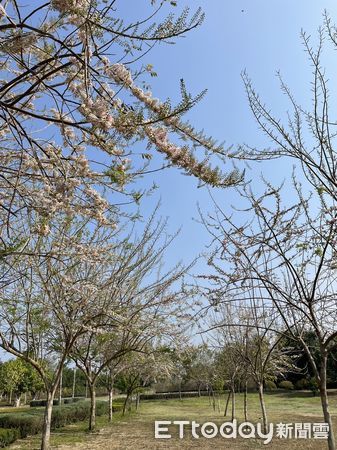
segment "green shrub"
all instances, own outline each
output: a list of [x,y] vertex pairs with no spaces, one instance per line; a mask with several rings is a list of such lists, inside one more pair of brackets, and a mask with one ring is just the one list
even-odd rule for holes
[[20,438],[20,431],[17,429],[12,428],[14,429],[0,429],[0,448],[4,448],[6,447]]
[[[155,400],[168,399],[187,398],[198,397],[199,393],[196,391],[184,392],[184,391],[180,393],[178,392],[154,393],[156,394],[140,394],[140,399],[143,400]],[[207,391],[201,391],[200,394],[201,396],[205,396],[209,395]]]
[[315,377],[311,377],[308,383],[308,387],[312,392],[314,396],[316,396],[319,390],[316,378]]
[[265,381],[265,389],[268,391],[276,390],[277,388],[276,384],[274,384],[276,383],[270,380],[266,380],[268,381]]
[[[11,433],[4,432],[4,436],[3,440],[8,439],[12,436],[14,440],[13,441],[18,438],[24,438],[28,436],[40,433],[43,427],[43,418],[44,410],[40,409],[36,409],[20,413],[11,413],[0,415],[0,428],[10,429]],[[86,401],[78,401],[75,403],[58,406],[53,408],[51,423],[51,429],[53,430],[78,421],[82,421],[89,418],[90,414],[90,402]],[[104,401],[96,401],[96,415],[99,416],[106,414],[108,410],[108,404]],[[0,436],[0,444],[1,442],[1,434]],[[14,435],[17,437],[14,439]]]
[[[51,429],[59,428],[64,426],[78,421],[82,421],[90,417],[90,402],[83,401],[78,403],[59,407],[53,409]],[[99,416],[106,414],[108,410],[107,402],[103,401],[96,401],[96,415]]]
[[284,380],[286,381],[281,381],[279,384],[279,388],[285,389],[288,390],[293,390],[294,388],[294,386],[292,382],[290,381]]
[[305,389],[309,389],[309,383],[310,383],[308,379],[306,378],[302,378],[296,382],[295,385],[296,389],[300,390]]
[[9,413],[11,414],[1,415],[0,418],[0,427],[3,428],[17,429],[21,438],[27,437],[29,435],[37,434],[42,430],[43,416],[41,415],[35,415],[20,413],[21,414]]
[[[75,398],[70,397],[68,398],[63,398],[62,400],[62,404],[66,404],[73,403],[77,402],[82,401],[86,398],[82,397],[73,397]],[[30,406],[33,407],[42,407],[46,406],[47,401],[46,399],[42,399],[40,400],[33,400],[30,402]],[[54,406],[58,406],[59,404],[59,399],[54,399],[53,404]]]

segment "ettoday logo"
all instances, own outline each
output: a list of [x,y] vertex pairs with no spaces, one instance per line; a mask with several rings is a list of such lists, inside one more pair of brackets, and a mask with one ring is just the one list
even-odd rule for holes
[[265,433],[261,423],[254,424],[250,422],[244,422],[239,424],[235,418],[233,421],[220,424],[212,422],[206,422],[202,424],[195,421],[182,420],[170,421],[155,421],[155,439],[171,439],[173,429],[178,430],[178,435],[180,439],[185,438],[188,432],[195,440],[203,437],[208,439],[217,437],[221,437],[225,439],[236,439],[239,437],[245,439],[261,439],[265,445],[270,443],[275,435],[278,439],[328,439],[329,427],[326,423],[286,423],[269,424]]
[[178,427],[179,437],[181,440],[186,436],[187,427],[193,438],[198,439],[202,436],[209,439],[219,436],[228,439],[236,439],[238,436],[246,439],[259,437],[263,440],[264,444],[268,444],[273,439],[274,428],[273,424],[269,424],[269,428],[267,433],[262,432],[262,424],[259,423],[255,425],[249,422],[244,422],[239,425],[235,418],[232,422],[225,422],[220,425],[215,424],[214,422],[207,422],[200,424],[195,421],[180,420],[174,421],[155,421],[155,439],[169,439],[173,436],[167,432],[169,432],[168,425],[174,425]]

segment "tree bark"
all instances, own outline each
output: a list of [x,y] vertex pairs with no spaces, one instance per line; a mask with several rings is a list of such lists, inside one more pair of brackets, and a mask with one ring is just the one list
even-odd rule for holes
[[212,403],[214,412],[216,410],[216,406],[215,395],[213,389],[212,387]]
[[321,403],[323,412],[324,420],[329,426],[328,446],[329,450],[335,450],[336,448],[335,440],[333,431],[333,427],[332,420],[329,408],[328,396],[326,382],[327,355],[323,355],[321,367],[320,372],[320,384],[319,382]]
[[48,392],[47,395],[47,403],[45,408],[43,424],[42,435],[41,450],[49,450],[50,446],[51,421],[53,405],[54,396],[55,392]]
[[62,393],[63,377],[63,370],[61,370],[59,384],[59,406],[61,406],[62,402]]
[[16,394],[15,397],[14,405],[17,409],[20,405],[21,399],[21,394]]
[[109,391],[109,422],[112,422],[113,412],[113,408],[112,404],[113,400],[113,388],[110,388]]
[[90,408],[89,427],[89,431],[93,431],[95,429],[96,423],[96,389],[95,384],[89,384],[90,398]]
[[261,409],[262,414],[263,426],[264,433],[267,433],[268,421],[267,417],[267,413],[264,399],[264,395],[263,382],[259,382],[258,385],[259,394],[259,398]]
[[73,373],[73,379],[72,394],[72,398],[75,398],[76,384],[76,369],[77,369],[75,366]]
[[130,394],[131,393],[127,393],[126,396],[123,406],[123,408],[122,415],[124,416],[125,414],[127,405],[129,400]]
[[235,418],[236,414],[236,405],[235,401],[236,403],[235,394],[235,387],[233,384],[232,389],[232,422]]
[[244,414],[245,420],[247,423],[248,419],[248,412],[247,395],[247,381],[245,381],[244,398]]
[[226,417],[227,416],[229,403],[231,396],[231,389],[228,393],[228,395],[225,408],[224,413],[224,417]]

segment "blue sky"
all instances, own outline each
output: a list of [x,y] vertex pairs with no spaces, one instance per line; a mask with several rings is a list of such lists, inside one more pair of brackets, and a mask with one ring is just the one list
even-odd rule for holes
[[[337,22],[337,4],[331,0],[234,0],[204,0],[196,1],[178,0],[176,9],[166,5],[165,12],[172,10],[178,12],[185,6],[190,6],[192,12],[200,5],[206,14],[206,19],[202,27],[177,40],[176,45],[159,45],[143,59],[143,63],[151,63],[158,74],[158,78],[150,79],[156,97],[178,99],[180,78],[184,79],[189,90],[193,93],[208,89],[207,97],[188,113],[188,118],[197,129],[203,129],[220,141],[226,141],[226,145],[237,145],[245,142],[251,145],[261,146],[266,143],[250,113],[240,73],[246,68],[257,89],[272,108],[281,114],[286,110],[287,104],[279,89],[276,71],[280,70],[299,102],[307,106],[310,98],[310,67],[300,37],[301,28],[306,30],[316,43],[316,30],[323,23],[322,14],[325,8]],[[202,227],[192,220],[197,217],[197,202],[204,210],[212,209],[210,199],[206,189],[197,189],[197,183],[193,178],[184,176],[176,168],[161,173],[155,178],[160,188],[151,199],[144,199],[143,212],[150,211],[158,199],[162,200],[161,215],[169,217],[169,227],[172,232],[182,226],[181,235],[168,253],[168,263],[173,263],[182,258],[187,262],[204,250],[209,237]],[[292,162],[286,161],[274,161],[270,163],[253,165],[251,174],[254,186],[259,183],[259,175],[262,171],[273,181],[289,176]],[[149,9],[147,0],[125,0],[117,2],[117,9],[127,20],[145,17]],[[216,194],[222,203],[229,206],[235,199],[233,190],[225,190]],[[337,72],[336,54],[327,55],[328,71]]]

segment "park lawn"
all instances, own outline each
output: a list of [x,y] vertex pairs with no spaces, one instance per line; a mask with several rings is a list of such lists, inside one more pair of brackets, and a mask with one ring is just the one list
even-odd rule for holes
[[[214,411],[207,397],[197,398],[167,400],[143,401],[139,410],[128,414],[124,417],[119,413],[115,414],[113,424],[109,424],[106,417],[98,417],[97,422],[98,432],[92,433],[87,433],[87,422],[79,422],[58,430],[52,434],[52,448],[61,450],[82,449],[94,450],[161,449],[183,450],[188,449],[248,449],[269,448],[275,450],[297,449],[302,450],[318,450],[327,448],[326,442],[315,439],[305,440],[293,439],[281,440],[275,437],[271,443],[265,446],[260,439],[245,439],[239,438],[235,440],[221,438],[205,439],[207,438],[193,439],[188,432],[186,438],[179,440],[177,433],[172,432],[173,438],[169,440],[154,440],[154,420],[195,420],[199,423],[210,421],[218,424],[224,422],[223,412],[225,397],[221,396],[221,411]],[[301,392],[282,392],[266,393],[266,401],[269,420],[274,423],[283,422],[287,423],[304,422],[323,422],[319,397],[313,397],[311,393]],[[259,408],[258,395],[251,392],[248,399],[249,421],[257,422],[261,416]],[[17,442],[10,447],[11,449],[34,450],[39,449],[39,437],[36,436]],[[337,430],[337,391],[331,391],[330,398],[331,413],[336,416],[335,425]],[[239,421],[243,421],[243,395],[237,394],[237,417]]]

